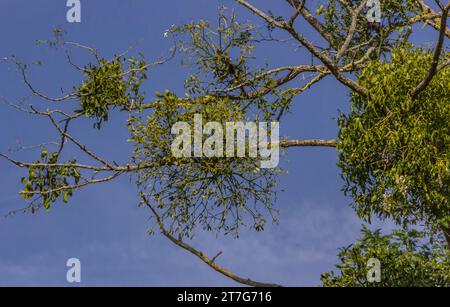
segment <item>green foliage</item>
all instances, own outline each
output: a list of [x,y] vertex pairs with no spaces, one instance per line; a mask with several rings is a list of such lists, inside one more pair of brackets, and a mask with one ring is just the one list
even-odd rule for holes
[[[138,189],[158,210],[165,227],[180,238],[193,236],[196,228],[238,236],[240,227],[247,226],[258,231],[263,230],[268,219],[275,221],[277,212],[274,207],[279,169],[260,169],[260,158],[175,158],[170,150],[175,137],[170,131],[176,122],[192,123],[194,114],[201,114],[204,122],[228,122],[279,119],[289,108],[294,97],[302,91],[302,87],[290,87],[287,83],[291,76],[297,77],[297,70],[285,68],[269,70],[267,64],[255,63],[254,50],[258,42],[272,40],[273,25],[267,24],[268,38],[252,24],[238,22],[235,13],[228,14],[221,7],[217,27],[204,20],[170,28],[178,47],[186,56],[183,63],[193,68],[184,85],[187,93],[183,99],[170,91],[158,95],[155,102],[143,104],[144,96],[140,89],[149,66],[141,54],[138,59],[117,55],[111,60],[102,59],[88,47],[97,60],[81,69],[85,79],[75,90],[81,106],[75,113],[93,119],[97,129],[108,119],[110,110],[117,109],[129,112],[128,128],[134,148],[131,164],[123,166],[105,164],[105,168],[79,166],[87,173],[92,171],[92,179],[100,172],[134,173]],[[351,113],[339,116],[339,166],[345,181],[344,192],[353,198],[356,211],[361,218],[368,221],[375,216],[407,226],[418,223],[425,225],[433,238],[435,231],[450,228],[450,125],[450,67],[441,69],[426,89],[415,99],[411,99],[411,92],[426,75],[431,64],[432,55],[429,51],[409,48],[407,43],[411,28],[404,23],[418,13],[415,1],[386,0],[381,2],[383,15],[382,24],[370,24],[362,10],[347,52],[338,64],[354,63],[363,58],[372,62],[356,75],[358,84],[368,89],[368,96],[351,94]],[[333,272],[322,274],[324,286],[450,286],[449,254],[440,240],[422,244],[425,234],[415,231],[397,231],[387,237],[364,228],[362,238],[340,252],[339,276]],[[44,148],[40,160],[28,167],[28,177],[22,178],[24,198],[47,209],[61,197],[64,203],[77,187],[93,183],[81,176],[75,160],[59,163],[60,152],[49,154]],[[345,41],[351,25],[351,13],[337,0],[323,1],[316,11],[331,39],[330,45],[320,50],[332,57]],[[380,259],[382,266],[382,282],[376,285],[367,281],[367,261],[371,258]],[[59,46],[61,32],[55,32],[57,39],[49,46]],[[283,20],[269,11],[269,15],[277,21]],[[357,6],[361,1],[349,0],[350,5]],[[385,57],[389,60],[370,60]]]
[[[367,11],[367,7],[365,7],[359,16],[355,32],[351,42],[351,47],[361,44],[365,47],[348,53],[344,61],[349,63],[356,57],[361,57],[367,52],[369,48],[374,47],[379,55],[405,42],[408,38],[409,28],[403,22],[417,15],[419,11],[416,1],[412,0],[384,0],[380,2],[381,6],[382,18],[381,23],[369,23],[366,17]],[[316,13],[322,18],[326,31],[334,38],[330,45],[334,48],[339,49],[339,47],[345,40],[348,34],[351,25],[352,17],[349,11],[336,0],[325,1],[321,1],[321,5],[317,8]],[[351,0],[347,2],[354,7],[360,6],[361,0]],[[398,32],[396,36],[392,35],[396,30]]]
[[180,38],[180,48],[187,56],[187,60],[183,60],[183,64],[190,66],[193,72],[185,81],[185,87],[190,95],[205,96],[203,95],[226,96],[232,98],[237,103],[242,105],[244,110],[253,112],[266,120],[272,118],[282,110],[288,110],[294,96],[291,88],[282,88],[275,82],[279,73],[267,74],[267,64],[255,69],[252,61],[256,60],[253,54],[256,43],[266,39],[253,24],[238,22],[235,13],[229,13],[222,7],[219,12],[218,25],[215,27],[208,22],[203,20],[175,27],[171,30]]
[[[437,241],[424,245],[424,233],[416,231],[395,231],[389,235],[381,235],[380,230],[373,232],[364,227],[363,236],[350,246],[340,249],[338,269],[339,273],[332,272],[324,273],[321,279],[324,287],[426,287],[437,286],[446,287],[450,286],[450,254],[442,241]],[[368,263],[371,258],[379,259],[380,263],[381,281],[377,282],[367,281]]]
[[93,125],[99,129],[103,121],[107,121],[110,108],[120,107],[122,110],[132,107],[138,106],[143,100],[144,96],[139,90],[142,83],[147,77],[146,73],[147,67],[144,57],[140,53],[140,59],[138,60],[132,57],[126,58],[119,56],[115,56],[113,60],[107,60],[103,58],[98,58],[95,65],[91,63],[83,69],[84,74],[86,78],[79,87],[75,89],[80,98],[82,110],[77,111],[83,113],[88,117],[94,118],[97,122]]
[[247,64],[248,60],[253,58],[252,55],[254,47],[252,41],[257,32],[254,25],[238,22],[234,14],[229,15],[222,9],[219,15],[219,24],[214,28],[209,22],[202,20],[175,27],[171,30],[181,38],[180,45],[181,50],[187,54],[187,60],[183,60],[183,64],[193,66],[195,73],[191,75],[186,82],[186,87],[191,94],[199,93],[204,95],[204,90],[212,87],[216,89],[222,87],[227,87],[237,85],[245,81],[250,69]]
[[221,123],[245,120],[245,115],[240,108],[229,99],[206,96],[198,98],[181,98],[168,91],[164,94],[160,94],[153,114],[145,119],[138,117],[130,118],[129,127],[132,134],[131,140],[135,147],[135,156],[132,162],[138,164],[150,164],[155,167],[145,167],[139,171],[137,181],[141,191],[147,195],[163,213],[162,218],[166,221],[171,232],[183,236],[192,236],[196,226],[201,226],[204,230],[228,233],[237,236],[239,227],[246,225],[257,230],[262,230],[266,222],[266,218],[262,210],[266,210],[274,220],[276,211],[272,207],[275,195],[274,188],[278,171],[271,169],[259,169],[259,159],[247,157],[239,158],[174,158],[171,152],[171,145],[175,135],[171,135],[171,127],[177,122],[182,121],[192,123],[194,114],[201,114],[205,122],[215,121]]
[[[74,159],[69,161],[58,167],[58,161],[59,153],[55,152],[49,155],[48,150],[44,148],[42,151],[40,160],[36,161],[35,165],[27,167],[28,169],[28,177],[23,177],[21,181],[24,186],[22,197],[25,199],[35,198],[32,201],[32,209],[41,207],[42,205],[47,210],[50,208],[51,204],[57,201],[57,199],[61,197],[63,202],[67,204],[68,198],[72,196],[73,190],[70,186],[70,183],[78,184],[80,180],[81,176],[79,169],[72,165],[76,163]],[[31,192],[40,192],[41,194],[36,196]],[[50,167],[47,165],[54,165]]]
[[450,126],[448,121],[450,117],[450,67],[440,70],[426,89],[415,100],[411,99],[410,93],[426,75],[431,64],[432,54],[422,50],[398,49],[393,52],[391,61],[375,61],[360,73],[357,80],[370,91],[367,98],[354,94],[352,98],[352,111],[349,115],[341,114],[339,121],[339,163],[345,183],[344,192],[353,197],[358,215],[367,220],[374,214],[382,218],[391,218],[398,223],[424,223],[432,229],[448,228],[450,220],[450,206],[449,202],[450,188]]

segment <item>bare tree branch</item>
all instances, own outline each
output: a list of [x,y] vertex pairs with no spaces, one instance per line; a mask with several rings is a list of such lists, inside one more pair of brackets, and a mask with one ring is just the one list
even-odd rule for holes
[[352,80],[346,77],[341,73],[339,69],[328,56],[324,53],[320,51],[309,41],[305,37],[299,33],[291,26],[285,22],[280,22],[275,20],[247,2],[243,0],[234,0],[237,2],[251,10],[254,13],[258,15],[272,25],[281,29],[285,30],[289,33],[309,51],[309,52],[320,60],[336,78],[340,82],[359,94],[363,96],[367,96],[367,90],[363,87]]
[[[421,9],[424,16],[421,17],[417,16],[411,20],[411,24],[413,20],[414,22],[420,21],[424,21],[429,25],[436,29],[436,30],[440,31],[440,26],[442,22],[442,17],[444,16],[442,13],[440,14],[435,13],[434,11],[421,0],[416,0],[418,7]],[[447,27],[445,30],[445,34],[449,39],[450,37],[450,29]],[[448,17],[449,12],[447,12],[446,17]]]
[[356,29],[359,16],[362,10],[365,6],[367,2],[367,0],[363,0],[360,5],[356,8],[355,9],[351,9],[350,12],[352,17],[350,27],[346,38],[343,44],[336,54],[336,62],[340,61],[339,60],[342,56],[347,50],[354,36]]
[[[329,33],[316,17],[308,10],[306,6],[301,4],[299,0],[287,0],[290,5],[294,7],[297,11],[299,7],[300,9],[300,13],[305,20],[327,41],[330,45],[332,43],[333,39],[332,35]],[[289,24],[293,25],[293,22]]]
[[196,249],[190,245],[172,236],[169,231],[166,230],[162,221],[160,217],[157,212],[143,194],[140,195],[144,203],[152,212],[155,217],[162,234],[175,244],[184,249],[188,251],[196,256],[213,269],[225,276],[239,283],[250,286],[257,287],[281,287],[281,285],[269,283],[258,282],[253,280],[240,277],[227,270],[216,264],[214,262],[219,254],[214,257],[215,258],[210,259],[201,252]]
[[335,148],[337,145],[337,141],[335,140],[289,140],[285,141],[281,141],[280,143],[280,147],[286,147],[284,148],[293,147],[331,147]]
[[[425,78],[418,84],[416,88],[414,88],[411,94],[412,99],[415,99],[429,84],[438,70],[437,70],[439,63],[440,58],[442,51],[445,34],[446,27],[447,23],[447,18],[441,18],[441,22],[438,41],[435,49],[431,66]],[[442,16],[447,16],[450,10],[450,1],[443,9]]]

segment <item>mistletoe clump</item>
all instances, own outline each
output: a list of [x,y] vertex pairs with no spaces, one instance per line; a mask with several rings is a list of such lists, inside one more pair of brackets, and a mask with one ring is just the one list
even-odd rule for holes
[[21,196],[25,199],[31,199],[31,209],[33,212],[37,209],[44,207],[47,211],[53,203],[60,198],[67,204],[68,198],[72,196],[74,188],[80,181],[81,175],[80,171],[76,166],[77,160],[70,160],[63,164],[58,162],[59,154],[58,152],[49,153],[47,149],[42,148],[41,159],[32,164],[26,166],[28,170],[28,176],[22,177],[21,181],[24,186]]
[[203,230],[228,233],[237,236],[239,227],[246,226],[258,230],[263,230],[267,219],[267,213],[274,222],[276,212],[273,208],[275,194],[276,176],[280,170],[260,168],[260,159],[247,156],[241,157],[174,157],[170,149],[175,138],[171,130],[175,123],[180,122],[192,123],[194,114],[201,114],[204,123],[215,122],[223,124],[227,122],[246,121],[246,115],[240,106],[229,99],[210,96],[180,98],[175,94],[168,91],[164,94],[159,94],[152,115],[146,117],[136,116],[129,119],[129,128],[132,135],[130,139],[135,148],[132,164],[144,165],[137,174],[137,182],[142,194],[161,210],[161,219],[168,224],[169,231],[182,237],[193,235],[195,228],[199,225]]
[[127,58],[120,56],[115,56],[113,60],[107,60],[103,58],[97,58],[97,64],[91,63],[82,70],[86,78],[76,90],[81,101],[81,105],[82,109],[78,111],[96,120],[94,126],[100,128],[102,122],[108,120],[109,109],[119,107],[124,110],[134,107],[142,102],[144,98],[144,94],[140,92],[140,86],[147,78],[146,72],[148,67],[142,54],[141,53],[139,61],[133,57]]

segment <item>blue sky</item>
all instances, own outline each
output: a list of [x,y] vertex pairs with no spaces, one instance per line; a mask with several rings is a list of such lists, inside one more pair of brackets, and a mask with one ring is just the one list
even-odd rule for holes
[[[138,207],[135,189],[126,177],[109,184],[90,187],[77,193],[67,205],[57,204],[48,213],[22,214],[0,219],[0,285],[67,285],[65,261],[73,257],[80,258],[82,265],[82,285],[167,286],[216,286],[236,284],[215,272],[191,255],[158,234],[147,236],[149,212]],[[199,233],[191,243],[209,255],[224,251],[218,263],[243,277],[289,285],[318,285],[321,272],[330,271],[336,261],[337,247],[350,244],[359,234],[360,223],[340,189],[342,185],[336,165],[337,152],[333,149],[294,148],[282,159],[282,166],[290,172],[281,177],[280,187],[285,190],[279,197],[276,205],[281,211],[280,225],[271,225],[262,233],[244,231],[238,241],[228,237],[216,237],[212,234]],[[16,55],[25,62],[41,59],[44,66],[33,68],[29,75],[36,87],[50,95],[57,96],[61,87],[68,89],[80,82],[80,76],[66,64],[63,52],[36,45],[34,40],[50,38],[52,29],[59,26],[66,31],[68,39],[90,45],[100,50],[104,56],[109,57],[134,45],[133,52],[142,51],[150,61],[164,54],[170,44],[163,37],[163,32],[172,25],[200,19],[216,20],[217,7],[221,4],[237,7],[231,0],[187,0],[147,1],[141,0],[82,0],[82,23],[69,25],[65,20],[66,9],[64,0],[2,0],[0,4],[0,56]],[[326,79],[320,86],[294,100],[292,111],[281,125],[281,134],[298,139],[316,138],[331,139],[336,137],[337,129],[335,119],[339,110],[348,110],[348,99],[346,90],[332,79]],[[52,141],[56,136],[47,122],[19,112],[0,103],[0,152],[6,152],[18,144],[31,145]],[[94,131],[86,120],[76,125],[72,133],[95,150],[116,161],[126,162],[131,152],[123,115],[114,114],[102,131]],[[0,159],[0,216],[25,205],[18,195],[22,171]],[[154,92],[169,89],[181,91],[186,73],[175,60],[150,72],[145,88],[149,98]],[[268,59],[271,67],[301,64],[307,58],[290,43],[282,45],[270,45],[257,48],[257,55]],[[28,94],[13,66],[0,62],[0,95],[14,101]],[[258,18],[239,8],[237,12],[242,20],[251,20],[260,23]],[[273,11],[282,14],[288,11],[283,1],[274,1]],[[36,153],[22,152],[13,155],[26,159],[36,159]],[[82,62],[88,59],[84,56],[76,53],[76,60]],[[46,105],[42,101],[32,100],[43,109]]]

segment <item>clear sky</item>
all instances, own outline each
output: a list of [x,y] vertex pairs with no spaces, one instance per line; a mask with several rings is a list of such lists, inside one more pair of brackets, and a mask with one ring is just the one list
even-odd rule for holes
[[[82,285],[187,286],[237,285],[212,270],[192,255],[176,246],[158,234],[147,236],[149,211],[137,207],[136,190],[126,177],[109,184],[93,186],[76,193],[67,205],[57,203],[48,213],[22,214],[0,219],[0,285],[66,285],[66,260],[75,256],[82,262]],[[332,269],[337,260],[337,248],[351,243],[359,235],[360,223],[340,190],[342,184],[336,164],[337,152],[330,148],[293,148],[283,157],[282,166],[290,172],[281,177],[280,188],[285,190],[279,197],[276,207],[282,211],[279,225],[271,225],[262,233],[244,231],[239,239],[199,233],[191,243],[209,255],[224,251],[217,262],[242,277],[288,285],[320,285],[320,273]],[[69,89],[82,79],[65,61],[65,53],[35,44],[34,40],[50,38],[52,29],[59,26],[66,31],[68,39],[93,46],[109,57],[134,45],[133,51],[142,51],[149,60],[159,58],[167,49],[170,43],[163,38],[164,31],[172,25],[200,19],[216,20],[217,7],[221,4],[237,7],[232,0],[173,0],[159,1],[137,0],[82,0],[82,23],[67,24],[65,0],[0,0],[0,56],[16,55],[25,62],[41,59],[44,66],[31,69],[30,78],[41,91],[57,96],[61,87]],[[336,118],[339,110],[348,110],[348,97],[345,88],[331,79],[327,79],[317,87],[294,100],[292,111],[281,125],[281,134],[296,139],[320,138],[331,139],[337,137]],[[54,140],[55,134],[47,122],[19,112],[4,104],[0,104],[0,152],[6,152],[19,143],[28,146]],[[131,152],[123,115],[115,114],[101,132],[94,131],[88,120],[76,125],[72,133],[99,152],[116,161],[126,162]],[[25,173],[0,159],[0,215],[25,205],[18,195],[20,178]],[[179,59],[151,71],[145,89],[150,98],[154,92],[170,89],[180,92],[187,72],[179,66]],[[304,64],[305,56],[290,43],[258,47],[257,54],[267,58],[271,66]],[[12,100],[18,99],[28,94],[13,66],[0,62],[0,95]],[[284,1],[273,1],[272,11],[281,14],[288,12]],[[261,23],[258,18],[238,7],[240,19]],[[23,152],[12,155],[31,160],[37,158],[37,153]],[[76,60],[85,64],[86,57],[77,54]],[[43,101],[33,100],[38,106],[45,107]]]

